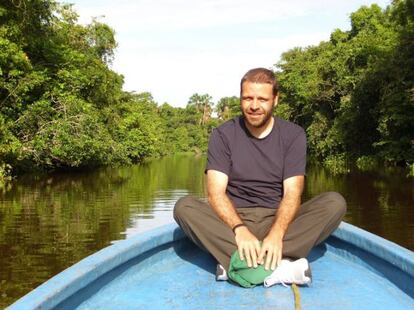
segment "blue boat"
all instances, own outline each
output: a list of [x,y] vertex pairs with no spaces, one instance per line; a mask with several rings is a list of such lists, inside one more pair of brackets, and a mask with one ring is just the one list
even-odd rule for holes
[[[227,282],[216,282],[214,274],[216,263],[210,255],[197,249],[174,223],[138,236],[118,242],[86,258],[52,278],[13,304],[8,309],[179,309],[227,309],[232,307],[250,309],[295,309],[294,291],[281,285],[265,288],[261,285],[251,289],[242,288]],[[296,306],[300,305],[302,309],[414,309],[414,253],[391,242],[349,224],[343,222],[328,240],[314,249],[308,258],[312,267],[313,280],[312,285],[298,288]]]

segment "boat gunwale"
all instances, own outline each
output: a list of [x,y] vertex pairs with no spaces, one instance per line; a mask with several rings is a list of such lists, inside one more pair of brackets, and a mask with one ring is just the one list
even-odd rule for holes
[[[55,307],[108,272],[136,257],[148,251],[169,243],[172,243],[187,238],[177,224],[169,224],[130,238],[118,241],[114,244],[103,249],[83,259],[45,282],[5,309],[11,310],[22,309],[50,309]],[[404,248],[390,241],[347,223],[342,222],[338,229],[331,236],[355,247],[363,250],[394,266],[414,278],[414,252]]]
[[339,228],[332,233],[332,236],[365,251],[394,266],[414,278],[414,252],[407,249],[395,243],[367,231],[345,222],[342,222]]

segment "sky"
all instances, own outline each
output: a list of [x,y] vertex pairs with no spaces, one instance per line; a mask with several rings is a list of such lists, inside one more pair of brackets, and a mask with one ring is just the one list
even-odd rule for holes
[[385,8],[392,0],[315,0],[309,1],[297,0],[124,0],[69,0],[65,3],[73,3],[81,24],[89,24],[94,17],[114,28],[117,44],[112,69],[124,76],[124,91],[149,92],[160,105],[166,102],[175,107],[185,107],[190,96],[195,93],[212,95],[214,103],[224,96],[239,96],[239,80],[249,69],[258,67],[273,68],[280,59],[282,53],[296,46],[304,47],[328,40],[332,31],[337,28],[344,30],[350,30],[350,14],[361,6],[375,3]]

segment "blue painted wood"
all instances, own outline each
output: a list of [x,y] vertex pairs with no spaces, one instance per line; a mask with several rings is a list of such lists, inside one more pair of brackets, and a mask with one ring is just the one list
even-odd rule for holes
[[[280,285],[269,288],[259,287],[252,289],[244,289],[226,282],[214,282],[215,261],[212,257],[196,248],[185,237],[182,232],[174,223],[147,233],[119,242],[88,257],[49,280],[13,304],[7,309],[148,309],[216,309],[234,306],[251,309],[294,309],[292,291]],[[313,274],[312,286],[300,288],[303,309],[414,309],[414,253],[391,242],[343,222],[330,238],[311,252],[309,258]]]

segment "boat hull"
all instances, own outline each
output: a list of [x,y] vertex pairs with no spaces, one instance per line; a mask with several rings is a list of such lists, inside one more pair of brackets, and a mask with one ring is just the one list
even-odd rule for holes
[[[48,281],[12,305],[9,309],[145,309],[149,307],[156,309],[219,309],[233,306],[255,309],[271,308],[294,309],[294,302],[292,291],[282,286],[267,288],[260,286],[250,289],[244,289],[227,282],[214,282],[215,261],[210,255],[199,250],[187,239],[174,223],[136,237],[121,241],[114,245],[100,251],[76,264]],[[414,253],[393,243],[348,224],[343,223],[326,242],[313,249],[309,257],[313,275],[313,284],[308,287],[299,287],[302,309],[414,309]]]

